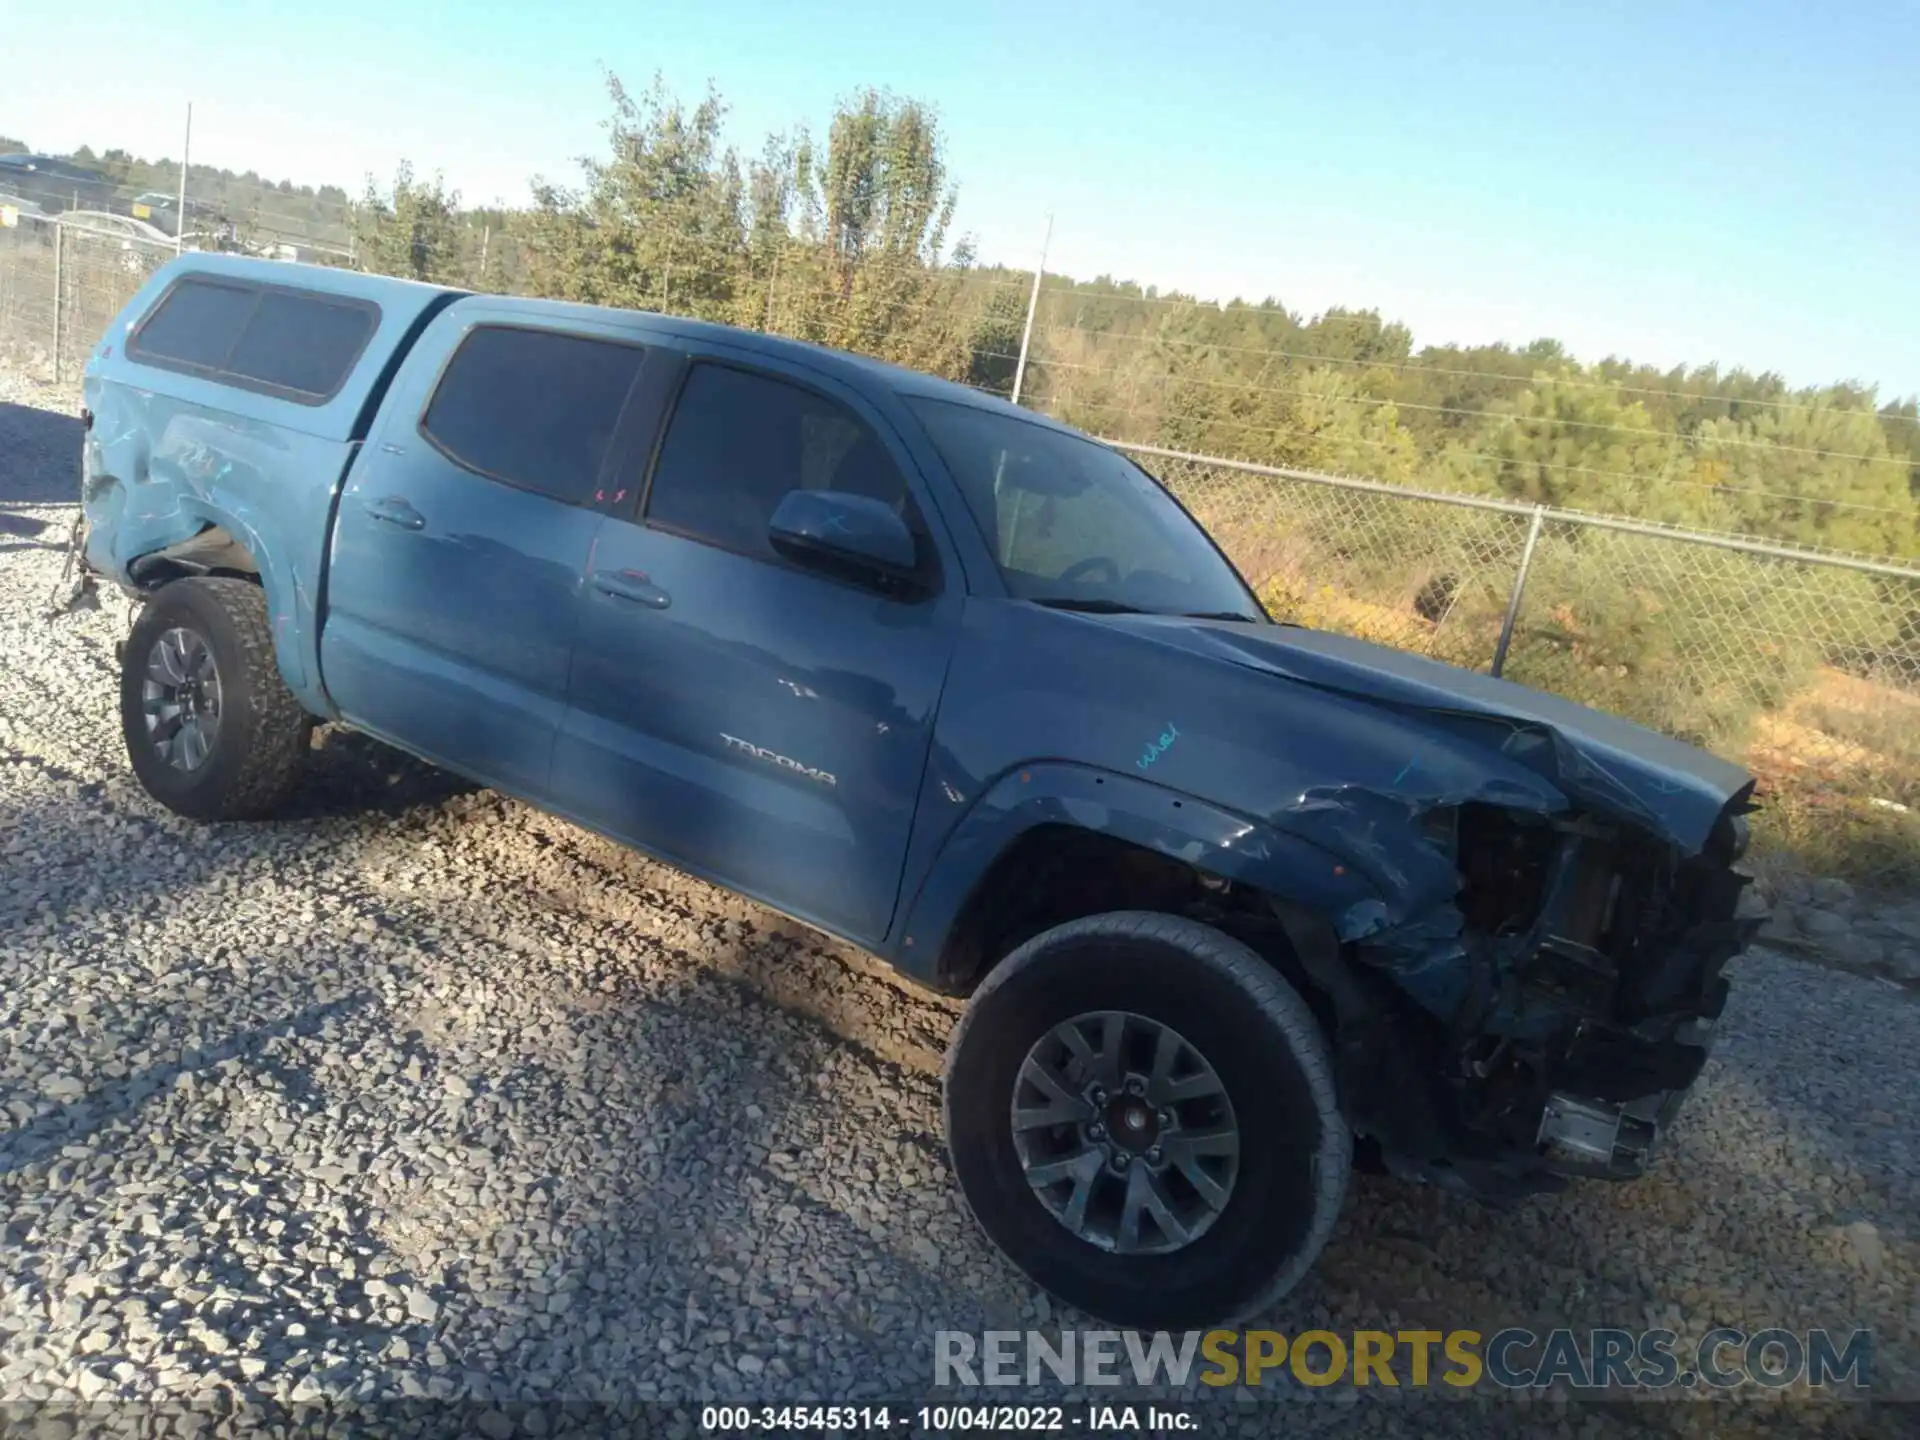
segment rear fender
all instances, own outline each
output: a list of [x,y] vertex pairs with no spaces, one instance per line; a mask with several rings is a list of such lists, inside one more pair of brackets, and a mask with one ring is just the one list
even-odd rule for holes
[[211,502],[185,500],[166,524],[136,530],[126,543],[131,553],[111,572],[144,590],[149,586],[139,583],[140,562],[158,557],[167,550],[214,527],[221,528],[253,558],[267,599],[278,667],[288,688],[305,702],[310,673],[300,640],[304,629],[299,620],[299,586],[263,538],[258,520]]
[[1217,806],[1117,772],[1064,763],[1039,763],[1010,771],[986,791],[951,830],[899,924],[890,957],[902,971],[923,984],[936,985],[939,960],[972,895],[999,855],[1038,825],[1071,826],[1112,837],[1168,857],[1225,880],[1251,885],[1281,901],[1333,919],[1378,908],[1380,897],[1364,874],[1316,845]]
[[316,587],[333,486],[304,479],[311,475],[339,476],[350,447],[233,416],[216,415],[153,393],[101,386],[95,423],[87,441],[82,499],[88,523],[87,566],[129,588],[142,589],[138,564],[217,526],[250,554],[266,595],[277,663],[288,688],[314,714],[332,713],[319,682],[315,651]]

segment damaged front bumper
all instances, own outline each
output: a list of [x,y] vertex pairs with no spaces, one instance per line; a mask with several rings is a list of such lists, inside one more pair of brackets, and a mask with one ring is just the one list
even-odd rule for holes
[[1722,971],[1763,923],[1742,904],[1747,878],[1735,866],[1745,848],[1749,787],[1730,799],[1707,845],[1693,854],[1636,826],[1583,813],[1551,817],[1469,805],[1429,823],[1428,838],[1456,866],[1460,887],[1446,902],[1344,947],[1344,983],[1337,992],[1336,1057],[1349,1118],[1391,1172],[1501,1203],[1564,1186],[1569,1177],[1630,1178],[1640,1175],[1703,1067],[1728,991]]
[[1657,1093],[1620,1105],[1555,1093],[1547,1096],[1535,1142],[1549,1170],[1558,1174],[1617,1179],[1632,1178],[1642,1174],[1662,1132],[1689,1093],[1684,1089]]

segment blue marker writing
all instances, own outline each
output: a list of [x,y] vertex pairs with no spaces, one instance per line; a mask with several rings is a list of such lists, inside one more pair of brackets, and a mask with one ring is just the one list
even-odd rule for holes
[[1136,761],[1137,767],[1145,771],[1163,754],[1169,749],[1178,737],[1178,731],[1170,721],[1165,731],[1154,740],[1150,741],[1139,760]]

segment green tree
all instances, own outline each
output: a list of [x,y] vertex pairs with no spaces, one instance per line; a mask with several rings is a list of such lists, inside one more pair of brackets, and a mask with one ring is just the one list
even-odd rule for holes
[[953,304],[961,292],[958,277],[942,267],[958,194],[948,178],[944,141],[935,114],[919,102],[868,89],[840,105],[829,128],[824,156],[803,136],[794,149],[793,200],[804,252],[781,291],[791,290],[795,303],[781,308],[793,321],[790,334],[952,376],[965,373],[969,352],[967,329]]
[[745,185],[736,154],[720,138],[726,106],[712,90],[690,109],[670,95],[659,77],[638,97],[610,74],[605,83],[613,106],[607,159],[584,159],[585,185],[575,190],[536,180],[533,207],[520,230],[528,256],[528,280],[535,292],[583,302],[681,313],[714,320],[737,320],[737,296],[745,270]]
[[1680,434],[1659,428],[1646,406],[1587,379],[1575,366],[1540,373],[1528,388],[1489,407],[1470,436],[1442,453],[1436,472],[1461,488],[1489,491],[1526,502],[1691,524],[1709,523],[1718,513],[1712,490],[1693,483],[1690,451]]
[[989,293],[971,331],[966,379],[970,383],[1003,396],[1010,395],[1018,363],[1018,352],[1024,327],[1025,311],[1017,291],[1010,288],[996,288]]
[[353,215],[352,234],[357,265],[369,271],[440,284],[464,285],[470,269],[463,225],[458,215],[459,193],[447,191],[438,175],[429,180],[417,180],[409,163],[400,164],[390,189],[383,194],[370,178],[363,198]]
[[1792,405],[1765,409],[1750,420],[1711,421],[1700,428],[1699,445],[1725,483],[1741,529],[1867,554],[1905,556],[1919,554],[1910,455],[1891,453],[1882,419],[1856,394],[1821,392]]

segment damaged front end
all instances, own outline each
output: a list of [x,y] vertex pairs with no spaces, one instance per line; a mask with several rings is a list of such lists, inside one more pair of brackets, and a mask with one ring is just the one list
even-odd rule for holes
[[1705,845],[1694,852],[1628,821],[1581,811],[1545,814],[1480,803],[1437,809],[1424,816],[1423,846],[1449,861],[1460,883],[1450,899],[1349,943],[1333,993],[1339,1011],[1336,1042],[1343,1098],[1356,1132],[1374,1142],[1387,1169],[1500,1203],[1563,1186],[1568,1176],[1637,1177],[1700,1071],[1728,991],[1721,969],[1750,942],[1761,921],[1741,914],[1745,876],[1733,867],[1746,848],[1750,784],[1727,801]]

